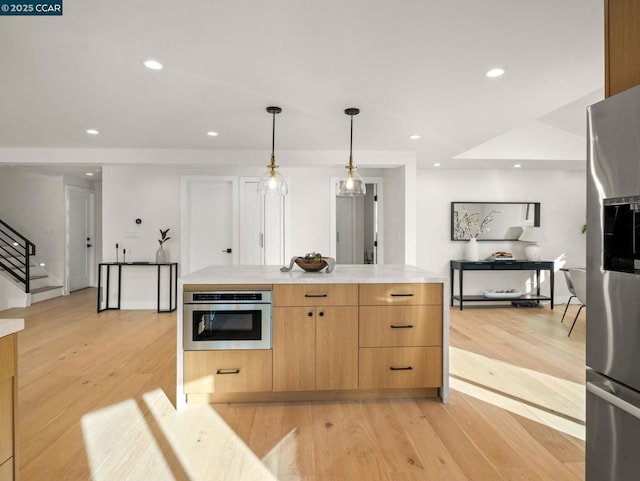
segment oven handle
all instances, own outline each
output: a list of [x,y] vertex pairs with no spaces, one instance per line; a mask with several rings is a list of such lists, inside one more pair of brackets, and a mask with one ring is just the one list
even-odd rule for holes
[[215,373],[218,375],[229,375],[238,374],[240,373],[240,369],[220,369]]

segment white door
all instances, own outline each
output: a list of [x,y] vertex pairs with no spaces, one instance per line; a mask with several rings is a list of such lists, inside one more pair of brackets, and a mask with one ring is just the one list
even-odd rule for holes
[[336,263],[341,264],[354,264],[354,202],[352,197],[336,197]]
[[285,213],[286,197],[267,195],[260,195],[257,190],[257,179],[245,178],[241,180],[241,193],[240,204],[241,208],[240,229],[240,263],[246,265],[283,265],[285,261]]
[[237,182],[233,179],[226,177],[191,176],[183,178],[182,188],[183,192],[182,213],[182,231],[185,236],[182,249],[181,270],[184,275],[211,265],[229,265],[237,263],[236,249],[234,232],[237,218],[236,206],[233,200],[236,198]]
[[90,190],[71,186],[67,186],[66,190],[67,224],[67,266],[68,278],[67,283],[69,292],[85,288],[90,286],[94,251],[93,222],[94,193]]

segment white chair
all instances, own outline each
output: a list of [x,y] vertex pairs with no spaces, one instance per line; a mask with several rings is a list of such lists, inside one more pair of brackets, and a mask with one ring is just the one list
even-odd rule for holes
[[570,303],[572,299],[576,297],[575,289],[569,272],[568,270],[563,270],[563,272],[565,279],[566,284],[569,291],[571,295],[568,300],[562,317],[561,322],[562,324],[564,319]]
[[587,302],[586,274],[586,270],[582,269],[570,269],[569,273],[575,292],[575,296],[582,305],[580,307],[577,312],[568,335],[569,337],[574,327],[578,317],[582,309],[586,306]]

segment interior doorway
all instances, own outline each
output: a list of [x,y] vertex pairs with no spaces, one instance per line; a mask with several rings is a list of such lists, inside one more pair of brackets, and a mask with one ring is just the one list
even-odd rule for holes
[[88,189],[68,185],[65,189],[66,253],[66,292],[70,292],[96,285],[92,283],[95,258],[94,212],[95,198],[94,192]]
[[237,224],[238,215],[236,202],[238,186],[237,178],[218,176],[183,176],[181,190],[181,232],[183,236],[181,244],[181,273],[185,275],[205,267],[213,265],[230,265],[237,264],[238,257]]
[[338,197],[336,194],[338,178],[331,178],[331,225],[332,231],[331,256],[335,258],[337,264],[374,264],[383,263],[382,194],[382,178],[364,178],[367,192],[364,197]]

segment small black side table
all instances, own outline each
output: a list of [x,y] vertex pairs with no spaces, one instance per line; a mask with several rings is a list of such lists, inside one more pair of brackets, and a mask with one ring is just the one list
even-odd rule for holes
[[[164,313],[174,312],[177,307],[177,279],[178,263],[161,263],[139,262],[132,262],[130,263],[99,263],[98,278],[97,312],[100,313],[106,310],[119,310],[121,305],[121,295],[122,269],[130,267],[152,267],[157,268],[157,313]],[[161,271],[163,267],[169,269],[169,284],[168,288],[169,304],[169,309],[161,309]],[[113,267],[117,272],[117,302],[115,306],[110,305],[110,273]],[[106,269],[105,300],[105,307],[101,309],[102,279],[103,269]]]
[[[459,307],[462,312],[464,301],[495,301],[499,300],[522,301],[539,301],[546,300],[550,301],[550,306],[552,310],[554,306],[554,261],[546,261],[511,260],[497,261],[478,261],[450,260],[450,268],[451,306],[454,306],[454,300],[459,301]],[[463,279],[465,270],[501,271],[510,270],[524,270],[535,271],[535,282],[537,287],[536,294],[527,294],[517,298],[488,298],[481,295],[463,295]],[[550,274],[550,296],[544,296],[540,294],[540,270],[547,270]],[[459,294],[454,296],[454,274],[456,270],[459,271]]]

